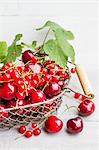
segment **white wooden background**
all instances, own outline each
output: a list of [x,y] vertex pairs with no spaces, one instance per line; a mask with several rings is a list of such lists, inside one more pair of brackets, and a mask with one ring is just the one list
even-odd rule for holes
[[[98,5],[96,0],[0,0],[0,40],[6,40],[10,43],[16,33],[23,33],[24,35],[23,41],[31,42],[34,39],[38,39],[40,43],[44,36],[45,30],[41,32],[41,31],[37,33],[33,30],[37,27],[42,25],[45,21],[49,20],[53,20],[62,25],[67,29],[69,29],[74,32],[76,39],[72,42],[75,47],[76,53],[76,59],[77,63],[81,63],[84,67],[93,86],[96,94],[96,96],[94,100],[96,105],[96,110],[94,114],[88,118],[84,118],[84,129],[82,133],[76,136],[69,135],[63,130],[59,133],[55,135],[49,135],[44,132],[38,137],[33,137],[30,139],[25,139],[24,137],[16,141],[13,139],[18,136],[19,136],[18,132],[13,129],[9,131],[0,131],[0,150],[28,150],[26,149],[35,150],[99,150],[99,91],[99,87],[98,83],[99,83],[98,77],[99,73],[98,58],[98,36],[97,32],[98,24],[97,5]],[[73,98],[65,97],[64,96],[63,101],[69,105],[77,104]],[[79,88],[79,84],[77,80],[73,78],[70,84],[72,88],[73,84]],[[67,114],[62,117],[64,124],[69,117],[74,114]],[[63,106],[59,109],[59,115],[63,108]],[[64,126],[65,129],[65,123]]]

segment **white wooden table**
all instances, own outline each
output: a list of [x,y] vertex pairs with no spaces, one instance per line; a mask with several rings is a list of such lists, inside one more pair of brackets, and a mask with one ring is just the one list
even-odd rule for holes
[[[84,118],[84,128],[83,132],[75,136],[74,135],[70,135],[65,132],[65,123],[72,114],[73,117],[73,113],[71,114],[67,113],[62,116],[64,123],[64,128],[60,133],[52,135],[48,134],[44,132],[38,137],[34,137],[27,139],[23,137],[18,140],[14,140],[19,134],[14,128],[9,131],[0,131],[0,150],[58,150],[98,150],[99,148],[99,99],[99,87],[98,83],[99,83],[98,77],[99,73],[98,61],[97,36],[97,5],[96,0],[79,0],[81,1],[75,0],[71,0],[67,1],[63,0],[39,0],[0,0],[0,40],[7,40],[10,44],[16,33],[23,33],[24,35],[23,41],[30,42],[34,39],[38,39],[40,43],[42,40],[42,36],[44,35],[45,31],[40,32],[36,33],[33,29],[43,24],[48,20],[53,20],[64,26],[67,29],[69,29],[74,32],[75,36],[75,40],[72,42],[75,47],[76,53],[76,61],[82,64],[85,68],[89,78],[95,90],[96,96],[94,100],[96,105],[96,110],[94,114],[88,118]],[[77,103],[73,98],[71,99],[68,97],[63,97],[63,101],[69,105],[76,105]],[[76,85],[79,90],[79,85],[78,81],[73,78],[69,86]],[[59,110],[59,115],[63,109],[63,104]]]

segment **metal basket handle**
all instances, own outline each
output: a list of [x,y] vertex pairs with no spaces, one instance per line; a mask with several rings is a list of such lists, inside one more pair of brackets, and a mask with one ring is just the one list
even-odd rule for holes
[[75,64],[75,66],[76,72],[80,82],[85,95],[90,96],[91,98],[95,98],[93,97],[95,96],[92,88],[88,78],[84,69],[81,65],[77,64]]

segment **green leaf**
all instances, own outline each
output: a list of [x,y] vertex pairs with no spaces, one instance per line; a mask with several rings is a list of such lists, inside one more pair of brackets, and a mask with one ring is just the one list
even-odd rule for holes
[[13,42],[8,48],[8,53],[4,62],[4,63],[11,62],[15,61],[17,57],[19,57],[21,55],[22,51],[22,45],[21,44],[17,44],[17,42],[21,39],[22,35],[23,34],[17,34],[15,37],[15,38]]
[[1,41],[0,44],[0,61],[1,63],[3,59],[7,56],[8,48],[7,43],[5,41]]
[[69,43],[67,40],[65,35],[63,31],[58,29],[57,28],[56,35],[55,33],[57,41],[62,50],[65,55],[71,59],[72,63],[76,62],[75,61],[75,54],[74,49]]
[[24,35],[20,34],[17,34],[15,37],[14,42],[15,42],[19,41],[22,37]]
[[64,29],[59,25],[51,21],[47,21],[49,22],[46,22],[44,26],[40,28],[36,29],[39,30],[40,30],[44,28],[45,27],[49,27],[55,34],[55,36],[57,43],[61,49],[61,50],[64,54],[66,56],[70,58],[73,64],[75,60],[75,54],[74,49],[70,43],[69,44],[68,40],[73,40],[74,38],[74,36],[72,32],[71,31],[67,31]]
[[32,41],[32,46],[31,44],[32,48],[35,48],[37,44],[37,41]]
[[36,50],[34,50],[37,44],[37,41],[32,41],[32,44],[23,43],[22,41],[21,46],[23,47],[25,46],[33,50],[34,51]]
[[63,31],[68,41],[69,40],[73,40],[74,38],[74,36],[72,32],[71,31],[67,31],[59,25],[54,22],[50,21],[47,21],[44,26],[40,27],[42,28],[38,28],[35,30],[40,30],[46,27],[48,27],[52,30],[54,30],[52,31],[56,33],[57,29],[59,29]]
[[65,68],[67,63],[68,57],[67,59],[67,55],[66,57],[63,52],[62,52],[60,47],[57,45],[57,41],[53,40],[49,40],[44,44],[43,48],[44,52],[49,55],[49,57],[62,67]]

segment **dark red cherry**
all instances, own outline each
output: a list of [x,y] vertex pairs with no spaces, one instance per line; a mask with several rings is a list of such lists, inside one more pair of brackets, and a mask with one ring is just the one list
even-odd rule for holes
[[61,91],[61,87],[55,82],[50,82],[46,87],[44,91],[47,96],[51,98],[52,97],[58,95]]
[[0,97],[6,100],[11,100],[16,97],[15,96],[17,90],[15,85],[11,82],[7,83],[4,83],[3,86],[0,87]]
[[81,118],[79,117],[75,117],[77,118],[73,118],[68,120],[66,125],[67,127],[67,131],[70,133],[75,134],[81,132],[83,129],[83,122]]
[[36,56],[34,56],[32,51],[30,50],[25,51],[22,55],[22,61],[25,63],[29,62],[27,61],[32,61],[33,64],[35,64],[38,60]]
[[94,112],[95,108],[95,104],[90,100],[86,100],[82,102],[81,102],[79,106],[78,107],[78,111],[81,116],[89,116],[90,115]]
[[48,118],[45,122],[45,130],[50,133],[54,133],[58,132],[62,129],[63,125],[63,124],[62,120],[61,120],[55,116],[54,115],[49,117]]
[[39,90],[35,90],[37,91],[33,91],[31,95],[31,103],[37,103],[42,102],[46,100],[46,96],[43,91]]

